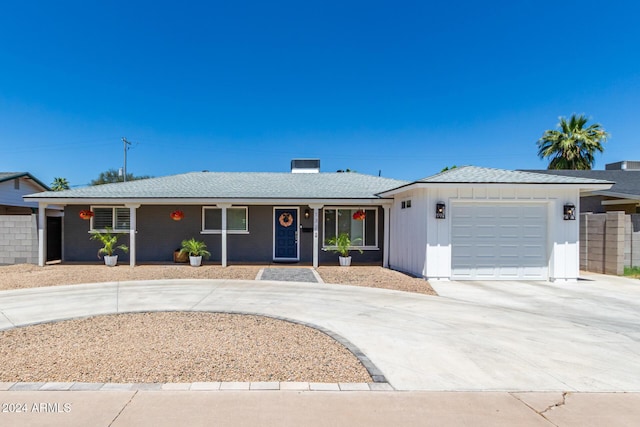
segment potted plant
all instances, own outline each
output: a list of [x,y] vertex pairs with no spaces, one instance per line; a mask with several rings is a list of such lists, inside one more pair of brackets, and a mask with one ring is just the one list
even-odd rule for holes
[[[351,266],[351,257],[348,252],[352,249],[352,244],[362,239],[358,238],[352,241],[347,233],[342,233],[337,236],[327,239],[325,243],[328,247],[322,249],[326,251],[328,250],[339,254],[339,258],[340,266]],[[363,253],[362,249],[356,248],[360,253]]]
[[192,238],[187,240],[183,240],[181,244],[182,246],[180,253],[187,253],[189,256],[191,266],[197,267],[201,265],[203,255],[206,259],[211,255],[209,251],[207,251],[207,247],[205,243],[201,241],[198,241],[194,238]]
[[91,240],[98,240],[104,246],[98,250],[98,257],[99,259],[101,254],[104,254],[105,265],[109,266],[113,266],[117,265],[117,255],[114,255],[114,250],[119,249],[126,253],[128,252],[128,247],[123,244],[116,246],[118,240],[121,234],[113,234],[111,228],[107,228],[105,232],[93,232],[91,236]]

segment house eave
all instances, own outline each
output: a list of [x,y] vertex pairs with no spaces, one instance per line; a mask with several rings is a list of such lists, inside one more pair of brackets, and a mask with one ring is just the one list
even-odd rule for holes
[[45,191],[49,191],[52,189],[45,184],[30,173],[28,172],[20,173],[16,173],[5,177],[0,179],[0,182],[5,182],[10,180],[23,178],[24,179],[30,180],[36,185],[40,187]]
[[46,204],[67,205],[111,205],[115,204],[122,205],[210,205],[221,204],[246,205],[307,205],[311,204],[322,205],[346,205],[379,206],[389,206],[393,203],[393,199],[383,198],[115,198],[56,198],[24,197],[25,200]]
[[627,205],[634,204],[638,206],[640,206],[640,198],[632,199],[630,199],[626,198],[628,199],[624,199],[604,200],[600,203],[605,206],[610,205]]
[[557,189],[574,189],[579,188],[581,192],[589,191],[606,190],[612,187],[613,183],[608,183],[604,184],[598,183],[553,183],[547,182],[519,183],[515,182],[511,183],[507,182],[494,183],[488,182],[459,182],[443,183],[421,182],[416,182],[377,194],[382,197],[393,197],[394,195],[417,189],[434,188],[468,188],[472,187],[476,188],[480,187],[503,188],[527,188],[538,187],[542,185],[547,186],[552,186]]

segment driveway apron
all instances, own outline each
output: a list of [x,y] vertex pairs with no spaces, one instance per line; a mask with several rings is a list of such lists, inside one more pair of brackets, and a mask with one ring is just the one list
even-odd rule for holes
[[[540,293],[551,293],[546,299],[552,301],[556,292],[563,308],[553,315],[526,304],[526,297],[516,298],[515,305],[495,304],[452,296],[437,297],[380,289],[327,284],[265,281],[194,280],[164,280],[63,286],[0,292],[0,329],[101,314],[150,311],[186,311],[239,312],[286,318],[319,326],[345,338],[360,349],[379,369],[393,387],[400,390],[433,390],[594,391],[640,391],[640,338],[635,332],[640,326],[640,313],[631,301],[626,309],[622,301],[617,305],[625,319],[617,324],[594,312],[595,322],[583,313],[597,310],[596,299],[615,294],[615,287],[597,282],[582,282],[585,298],[566,298],[549,286],[536,293],[537,284],[528,289],[530,299],[536,299]],[[629,287],[624,290],[640,302],[640,290]],[[466,284],[452,283],[452,287],[463,288]],[[512,282],[513,287],[530,285]],[[523,287],[513,292],[524,292]]]

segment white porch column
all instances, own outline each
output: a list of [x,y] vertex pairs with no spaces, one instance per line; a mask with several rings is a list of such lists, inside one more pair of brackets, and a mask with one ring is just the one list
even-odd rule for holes
[[222,267],[227,267],[227,210],[232,204],[224,203],[226,204],[217,204],[217,207],[221,209],[221,223],[222,221],[221,228],[221,263]]
[[308,206],[313,209],[313,267],[316,268],[319,266],[319,259],[318,261],[319,255],[319,211],[324,205],[312,204]]
[[39,203],[38,206],[38,266],[45,266],[46,260],[47,255],[46,250],[47,245],[46,242],[47,235],[46,230],[46,207],[49,206],[45,203]]
[[389,268],[389,250],[390,244],[389,240],[390,232],[390,206],[387,205],[383,206],[384,212],[384,229],[383,233],[384,237],[383,248],[383,268]]
[[130,208],[130,267],[133,268],[136,263],[136,245],[137,223],[137,210],[140,206],[139,204],[133,205],[128,204],[124,206]]

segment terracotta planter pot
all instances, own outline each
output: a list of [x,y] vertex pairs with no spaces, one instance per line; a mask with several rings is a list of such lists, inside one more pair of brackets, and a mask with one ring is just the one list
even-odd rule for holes
[[180,253],[180,250],[175,250],[173,256],[173,261],[176,263],[185,263],[189,262],[189,257],[187,253]]

